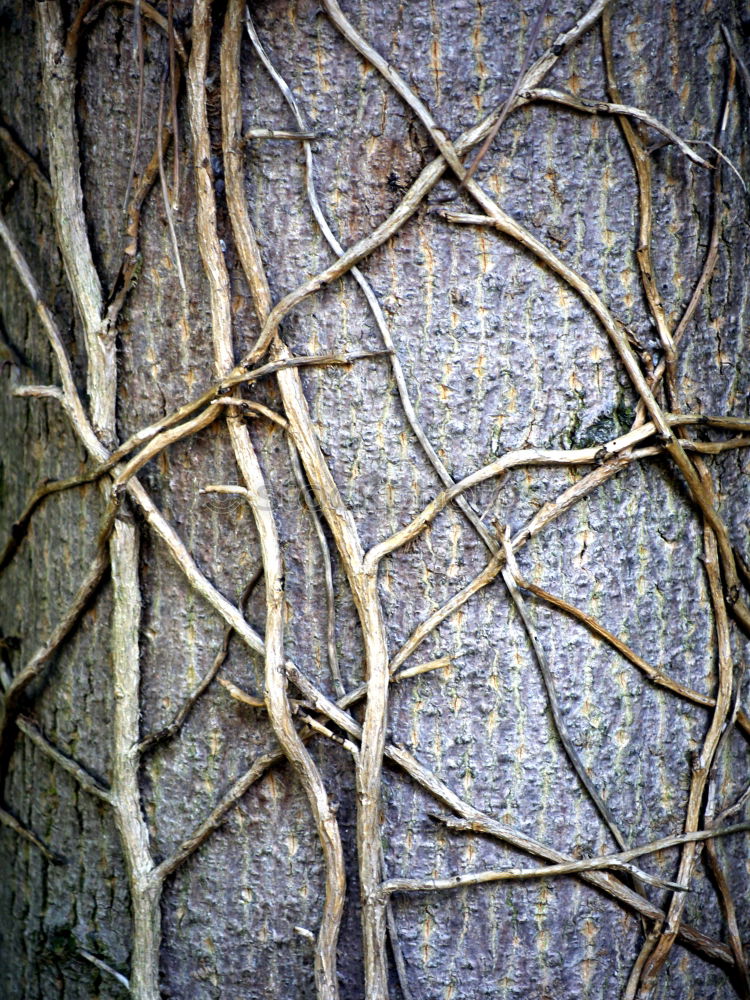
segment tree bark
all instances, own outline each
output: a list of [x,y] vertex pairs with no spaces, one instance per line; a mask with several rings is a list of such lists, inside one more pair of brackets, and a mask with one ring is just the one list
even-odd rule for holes
[[[245,13],[242,2],[0,2],[0,426],[0,682],[0,995],[15,998],[294,998],[399,1000],[748,997],[748,698],[744,669],[750,632],[748,258],[748,50],[739,3],[437,2],[271,0]],[[463,174],[497,121],[500,126],[470,178]],[[41,481],[80,480],[36,492]]]

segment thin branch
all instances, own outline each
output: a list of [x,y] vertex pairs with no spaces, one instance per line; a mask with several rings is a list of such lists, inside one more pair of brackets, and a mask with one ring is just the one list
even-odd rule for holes
[[[376,577],[364,572],[362,547],[353,517],[345,504],[323,455],[299,377],[293,370],[279,373],[278,382],[291,435],[317,503],[328,524],[352,593],[362,632],[368,693],[361,750],[355,770],[357,790],[357,843],[362,911],[363,945],[366,989],[372,993],[371,1000],[382,1000],[386,992],[385,922],[382,908],[370,903],[371,892],[381,879],[380,860],[380,793],[389,683],[387,641]],[[278,337],[265,271],[243,197],[236,197],[232,192],[243,192],[241,166],[230,155],[225,163],[228,205],[239,256],[249,284],[259,320],[263,327],[250,356],[261,357],[272,344],[274,358],[282,359],[289,356],[289,350]],[[240,129],[236,123],[229,129],[225,128],[225,147],[231,149]],[[248,355],[241,365],[248,363]]]
[[[224,631],[222,641],[210,667],[184,701],[169,723],[159,730],[142,739],[138,747],[138,752],[142,755],[153,750],[157,746],[174,737],[180,730],[197,702],[216,677],[227,658],[234,630],[228,625]],[[260,564],[253,573],[240,595],[237,604],[238,609],[243,612],[246,604],[263,575],[263,568]]]
[[[677,408],[676,349],[662,303],[654,270],[652,248],[653,205],[652,192],[652,164],[638,133],[626,115],[621,115],[618,120],[632,158],[637,179],[639,198],[639,235],[636,253],[644,294],[664,352],[667,395],[673,407]],[[613,101],[622,104],[616,78],[612,53],[611,24],[611,10],[605,10],[602,17],[601,27],[604,61],[608,90]]]
[[716,146],[708,140],[690,140],[691,144],[696,145],[705,145],[715,154],[717,158],[727,165],[735,176],[741,185],[745,194],[748,194],[748,187],[738,168],[732,160]]
[[[168,190],[163,160],[161,135],[164,128],[163,115],[164,110],[165,80],[161,82],[157,129],[157,148],[159,167],[159,173],[162,192],[164,209],[167,220],[173,254],[174,262],[176,268],[181,289],[186,294],[186,286],[175,228],[172,208]],[[174,148],[177,149],[177,141]]]
[[[271,725],[308,798],[322,850],[325,870],[325,895],[315,953],[315,979],[319,1000],[337,1000],[339,994],[336,966],[336,952],[346,888],[345,868],[339,827],[320,772],[296,731],[288,698],[284,659],[284,571],[275,521],[269,505],[265,482],[245,424],[234,415],[227,420],[235,457],[243,476],[260,543],[264,570],[266,605],[265,650],[265,699]],[[229,282],[217,235],[213,189],[202,163],[210,152],[204,85],[210,37],[209,4],[198,0],[194,4],[193,28],[188,91],[190,119],[195,149],[196,185],[198,196],[198,242],[210,286],[215,359],[219,375],[233,366]],[[221,53],[222,85],[222,133],[225,150],[236,147],[241,130],[241,112],[239,74],[239,52],[242,35],[242,0],[230,0],[224,20]]]
[[[155,437],[129,460],[117,474],[112,483],[113,496],[119,495],[130,480],[150,461],[168,447],[177,442],[202,430],[223,414],[223,408],[215,404],[210,404],[193,418],[162,432]],[[105,464],[109,465],[113,459],[110,458]],[[106,471],[100,466],[99,472]]]
[[[0,214],[0,238],[5,245],[17,274],[32,301],[46,334],[60,370],[62,385],[62,391],[53,388],[44,393],[59,399],[67,412],[72,425],[88,450],[102,456],[106,455],[106,450],[96,436],[79,398],[72,371],[60,331],[51,312],[41,297],[37,283],[31,272],[25,257],[16,242],[3,216]],[[49,4],[39,4],[40,9]]]
[[[628,862],[640,857],[696,842],[709,841],[717,837],[750,832],[750,821],[727,826],[671,835],[655,840],[643,845],[639,845],[624,851],[552,866],[559,874],[573,873],[606,869],[610,863]],[[453,817],[436,817],[450,829],[454,831],[477,832],[471,822]],[[530,874],[519,877],[532,878],[540,873],[540,869],[531,869]]]
[[132,184],[135,176],[140,145],[143,117],[143,105],[145,81],[145,55],[143,29],[141,14],[141,0],[134,0],[134,21],[133,25],[134,37],[133,57],[136,62],[138,71],[138,82],[136,102],[136,124],[126,190],[123,201],[123,212],[127,209]]
[[308,487],[297,451],[291,437],[287,437],[288,447],[293,473],[301,496],[310,516],[318,542],[322,565],[327,607],[326,626],[326,643],[328,662],[333,684],[337,697],[344,697],[345,691],[340,671],[336,643],[336,620],[335,597],[331,556],[323,527]]
[[21,144],[15,137],[11,130],[3,122],[0,126],[0,140],[14,157],[19,161],[22,166],[32,177],[39,188],[48,198],[52,199],[52,189],[49,181],[34,158]]
[[747,1000],[750,995],[750,973],[737,917],[737,912],[730,886],[719,859],[715,843],[712,839],[706,841],[705,850],[709,870],[715,883],[728,932],[729,942],[735,957],[736,975],[741,985],[743,1000]]
[[[708,245],[704,262],[693,292],[673,335],[674,345],[679,345],[694,315],[699,303],[717,264],[721,223],[722,208],[721,204],[722,182],[721,164],[717,162],[714,172],[711,208],[712,219]],[[718,130],[717,141],[719,148],[723,142],[728,122],[729,104],[731,90],[727,87]],[[652,388],[656,388],[664,375],[666,368],[666,360],[662,359],[649,380]],[[646,419],[646,409],[644,401],[640,400],[636,408],[636,414],[633,427],[636,427]]]
[[[716,537],[709,524],[704,523],[704,561],[714,619],[718,665],[718,688],[713,716],[701,749],[694,762],[686,811],[685,832],[692,832],[698,829],[703,801],[712,766],[725,724],[731,710],[733,679],[733,660],[729,626],[724,595],[722,589]],[[661,931],[657,942],[641,971],[637,996],[647,997],[652,994],[663,966],[675,940],[684,909],[685,899],[681,894],[671,899],[665,924]],[[677,878],[680,883],[689,884],[699,855],[694,845],[687,844],[683,850]],[[704,488],[713,491],[707,471],[702,465],[698,467],[704,481]]]
[[516,76],[509,96],[504,103],[502,112],[466,171],[459,186],[459,192],[470,181],[495,138],[514,104],[527,73],[535,45],[540,33],[544,19],[550,7],[550,0],[543,0],[531,29],[529,39],[519,72]]
[[[12,560],[28,532],[33,514],[46,498],[59,492],[65,491],[91,481],[87,475],[75,476],[62,480],[54,480],[44,479],[34,490],[22,512],[11,526],[9,534],[10,536],[0,557],[0,571],[4,570]],[[55,399],[61,400],[61,394],[58,389]]]
[[[136,286],[143,264],[142,258],[138,253],[141,210],[146,199],[162,170],[163,163],[172,135],[167,128],[158,132],[154,151],[148,163],[136,181],[126,213],[125,244],[119,269],[106,307],[105,324],[109,329],[113,329],[130,291]],[[171,109],[170,114],[174,132],[174,163],[178,164],[178,152],[179,140],[176,124],[176,111]],[[172,83],[179,85],[179,64],[175,64],[176,79]]]
[[389,899],[386,903],[386,918],[387,928],[397,974],[399,985],[402,995],[402,1000],[413,1000],[413,995],[409,986],[405,960],[401,949],[397,923],[394,909]]
[[71,775],[82,788],[108,805],[112,806],[112,797],[110,789],[81,765],[52,744],[45,736],[36,722],[30,718],[22,716],[16,719],[16,726],[40,751],[56,763],[64,770]]
[[[628,458],[617,456],[584,477],[552,501],[545,504],[512,541],[513,550],[517,551],[545,527],[628,465]],[[475,593],[494,579],[504,562],[505,556],[500,547],[497,554],[480,573],[469,584],[415,628],[411,635],[393,657],[391,661],[391,670],[397,669],[435,629],[439,624],[456,611]]]
[[389,669],[392,675],[416,650],[419,645],[447,618],[453,614],[475,594],[494,581],[504,564],[505,556],[500,549],[488,562],[486,566],[467,585],[427,618],[424,622],[420,623],[391,659]]
[[603,870],[610,870],[624,873],[640,882],[649,884],[662,889],[670,889],[674,891],[686,891],[686,887],[651,875],[636,867],[610,855],[608,864],[591,863],[580,862],[578,866],[574,863],[525,869],[515,868],[500,870],[489,870],[444,877],[424,878],[395,877],[385,881],[379,890],[383,898],[396,893],[406,893],[440,891],[449,891],[461,888],[505,881],[516,881],[564,876],[584,871]]
[[130,985],[128,978],[123,975],[103,960],[85,949],[78,948],[78,954],[86,960],[115,979],[129,991]]
[[727,451],[741,448],[750,447],[750,437],[742,436],[738,436],[724,441],[714,442],[706,442],[683,440],[683,446],[686,451],[701,454],[721,454]]
[[168,56],[170,88],[170,114],[174,136],[173,175],[172,206],[175,210],[179,205],[180,161],[179,136],[179,128],[177,104],[177,95],[179,87],[179,69],[176,59],[176,34],[174,22],[174,0],[167,0],[167,22]]
[[393,682],[398,682],[416,676],[439,669],[443,669],[452,666],[453,662],[452,658],[448,656],[444,656],[437,659],[418,664],[410,668],[406,668],[393,674],[393,669],[391,665],[391,673]]
[[114,509],[105,519],[98,544],[88,572],[59,622],[44,645],[40,647],[19,673],[14,676],[0,703],[0,787],[2,787],[14,737],[14,727],[18,714],[24,708],[28,687],[43,675],[61,646],[73,632],[100,585],[109,567],[109,556],[106,544],[114,522]]
[[377,566],[384,557],[413,540],[458,496],[486,480],[503,474],[513,468],[539,466],[553,466],[572,467],[582,465],[596,465],[617,457],[622,461],[631,462],[643,456],[642,452],[629,450],[636,441],[647,439],[655,431],[652,424],[650,435],[640,430],[613,440],[604,445],[581,449],[547,449],[529,448],[508,452],[500,458],[472,473],[442,492],[404,527],[370,549],[367,554],[367,566]]
[[[608,643],[621,655],[638,668],[652,683],[681,697],[695,704],[710,708],[715,707],[716,701],[712,696],[701,694],[673,679],[660,668],[655,667],[636,653],[623,641],[604,627],[594,618],[568,602],[531,582],[524,579],[517,579],[520,588],[531,593],[580,622],[594,634]],[[750,739],[750,719],[744,711],[739,711],[737,720],[746,737]]]
[[714,820],[714,824],[717,825],[724,823],[731,817],[744,810],[750,799],[750,782],[734,802],[717,814]]
[[736,63],[740,70],[740,74],[744,83],[747,98],[750,98],[750,70],[747,65],[742,56],[739,45],[734,35],[728,29],[725,24],[721,24],[721,30],[727,45]]
[[266,139],[289,140],[298,141],[313,140],[317,138],[315,132],[305,131],[295,131],[279,129],[259,128],[253,128],[246,130],[242,137],[242,143],[245,144],[249,141]]
[[521,96],[530,102],[548,102],[568,107],[586,114],[593,115],[603,114],[615,116],[627,116],[643,122],[663,135],[693,162],[707,169],[713,169],[713,165],[701,157],[683,140],[672,130],[649,113],[639,108],[627,105],[580,97],[550,88],[538,88],[521,92]]
[[[249,366],[265,354],[274,339],[282,319],[303,300],[337,279],[372,253],[395,234],[417,210],[428,193],[442,177],[449,163],[441,156],[425,167],[390,216],[372,232],[353,246],[333,264],[297,287],[272,308],[265,311],[262,330],[254,347],[243,359],[242,364]],[[526,73],[520,89],[533,88],[538,86],[563,53],[595,24],[609,0],[596,0],[569,30],[560,34]],[[462,134],[455,142],[455,150],[460,156],[485,138],[502,112],[502,108],[495,111],[480,123]],[[517,98],[511,111],[525,103]],[[236,237],[239,226],[233,222]],[[240,251],[245,268],[245,259]]]
[[31,844],[40,851],[43,856],[50,862],[57,865],[61,865],[66,863],[64,859],[45,844],[36,834],[23,824],[5,808],[0,807],[0,823],[15,833],[21,838]]
[[226,689],[230,696],[241,703],[253,708],[265,711],[266,707],[265,702],[263,698],[249,694],[229,680],[225,678],[219,678],[219,684]]
[[76,62],[67,50],[60,4],[54,0],[47,0],[36,5],[39,38],[42,56],[42,91],[48,124],[47,139],[57,238],[74,301],[82,322],[86,349],[88,393],[92,404],[92,423],[98,435],[109,443],[115,438],[115,394],[111,391],[117,380],[114,338],[102,326],[103,305],[101,283],[94,264],[87,232],[80,175],[80,161],[75,119]]
[[[98,4],[88,13],[85,19],[86,26],[91,25],[111,3],[117,2],[128,7],[135,7],[135,2],[139,4],[141,15],[160,28],[165,35],[169,38],[169,22],[153,5],[145,0],[99,0]],[[187,61],[187,55],[185,45],[181,35],[173,25],[173,35],[176,51],[183,63]]]
[[[249,384],[287,368],[313,366],[317,367],[348,366],[359,360],[382,356],[387,352],[367,352],[353,355],[323,355],[307,357],[291,357],[282,361],[272,362],[231,381],[229,387],[224,379],[216,382],[196,398],[136,432],[91,470],[68,480],[50,484],[51,493],[96,481],[110,471],[135,448],[143,446],[141,450],[120,473],[121,485],[125,485],[135,472],[168,446],[206,426],[219,415],[219,410],[209,412],[207,408],[190,424],[187,419],[199,410],[216,405],[233,405],[257,408],[262,405],[243,400],[226,400],[221,394],[231,387],[243,383]],[[16,395],[46,395],[62,402],[66,408],[70,409],[69,386],[63,394],[56,387],[25,387],[15,390]],[[76,407],[72,413],[85,424],[85,415]],[[91,451],[94,447],[92,438],[83,441]],[[3,231],[0,217],[0,237]]]
[[65,403],[64,395],[61,389],[55,386],[43,385],[27,385],[15,387],[12,391],[12,395],[21,398],[48,398],[53,399]]
[[161,885],[167,877],[174,873],[223,823],[231,809],[235,807],[250,788],[266,774],[271,767],[286,759],[283,752],[277,750],[259,756],[250,767],[230,788],[204,821],[197,826],[180,844],[173,854],[160,863],[152,872],[152,878],[155,884]]
[[[468,824],[466,828],[489,836],[531,855],[557,863],[579,863],[579,861],[501,823],[471,806],[454,793],[446,784],[405,749],[390,744],[385,747],[386,758],[409,775],[417,784]],[[582,871],[579,876],[630,910],[659,924],[666,918],[664,912],[630,889],[614,877],[594,871]],[[350,715],[328,699],[294,666],[287,662],[287,671],[292,681],[306,699],[354,738],[360,738],[361,728]],[[683,944],[724,965],[734,966],[734,955],[724,944],[713,940],[683,922],[679,927],[678,934]]]
[[555,729],[569,761],[590,798],[621,850],[628,850],[628,845],[611,809],[601,796],[578,753],[571,739],[558,702],[554,680],[545,654],[529,616],[517,582],[521,578],[511,546],[509,530],[507,530],[503,540],[503,548],[506,558],[506,564],[502,571],[503,577],[516,609],[526,631],[541,673]]
[[[73,298],[82,321],[88,366],[87,388],[91,411],[91,425],[85,418],[63,346],[58,354],[65,400],[77,431],[87,439],[87,446],[100,461],[107,458],[107,447],[116,441],[117,366],[114,332],[106,325],[101,285],[94,263],[84,210],[80,174],[79,144],[75,114],[76,68],[74,57],[63,50],[62,13],[59,1],[38,3],[37,8],[43,67],[43,92],[47,118],[47,136],[57,238]],[[132,962],[131,989],[134,1000],[159,1000],[160,904],[147,879],[153,865],[148,830],[140,799],[138,743],[140,715],[140,671],[139,634],[141,605],[138,532],[131,518],[116,517],[109,541],[113,602],[111,641],[114,699],[112,727],[111,803],[126,865],[132,912]],[[48,332],[54,341],[54,321],[48,316]],[[141,69],[143,65],[142,35],[138,35]],[[142,27],[136,6],[136,21],[139,34]]]
[[300,719],[315,732],[325,736],[326,738],[347,750],[353,757],[356,763],[359,756],[359,748],[349,740],[336,734],[328,727],[315,718],[305,713],[300,713]]

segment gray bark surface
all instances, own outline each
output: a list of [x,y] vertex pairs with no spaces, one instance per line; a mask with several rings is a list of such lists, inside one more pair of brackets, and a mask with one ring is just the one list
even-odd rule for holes
[[[584,448],[626,433],[638,399],[599,322],[578,295],[518,245],[491,228],[451,224],[429,209],[457,189],[449,171],[408,223],[359,265],[384,308],[421,425],[456,481],[517,447]],[[563,753],[528,637],[500,576],[430,635],[406,665],[450,656],[453,665],[391,685],[387,740],[411,752],[472,806],[563,853],[583,858],[618,849]],[[317,934],[325,873],[309,805],[289,766],[281,763],[251,788],[221,826],[163,886],[160,993],[175,1000],[304,1000],[314,996],[313,943],[298,927]],[[674,465],[664,455],[635,462],[547,527],[517,554],[522,576],[584,610],[685,686],[716,696],[717,640],[703,561],[703,524]],[[2,795],[5,807],[67,861],[59,866],[0,824],[0,996],[28,1000],[116,1000],[125,988],[79,955],[83,948],[130,976],[131,912],[124,857],[111,811],[18,733]],[[568,877],[395,895],[392,901],[413,1000],[596,1000],[621,995],[644,938],[638,919],[584,881]],[[637,261],[638,193],[631,157],[616,118],[532,103],[510,115],[475,176],[486,192],[581,275],[658,360],[660,349],[641,288]],[[318,198],[337,239],[347,249],[381,223],[437,150],[411,110],[308,0],[270,0],[252,11],[263,45],[291,88],[311,131]],[[631,846],[683,831],[693,755],[702,746],[711,713],[652,685],[630,663],[565,615],[526,594],[573,744]],[[175,220],[187,292],[180,291],[158,179],[144,206],[139,239],[142,269],[117,323],[119,441],[206,390],[214,378],[209,291],[195,237],[195,189],[183,83],[180,96],[181,197]],[[492,111],[511,89],[539,4],[369,1],[345,7],[353,23],[406,80],[453,140]],[[318,439],[366,549],[407,523],[442,489],[404,414],[386,356],[301,372]],[[744,40],[741,3],[614,3],[614,56],[623,100],[652,113],[685,139],[714,141],[725,97],[728,56],[719,25]],[[79,51],[77,104],[84,199],[93,253],[106,297],[112,290],[125,241],[121,211],[133,142],[137,85],[131,7],[113,2],[86,29]],[[214,681],[174,738],[143,757],[140,794],[156,863],[169,856],[258,755],[278,747],[264,710],[240,704]],[[16,385],[58,384],[59,374],[32,305],[1,247],[0,545],[39,480],[76,474],[86,457],[57,401],[12,396]],[[240,498],[199,494],[206,485],[240,483],[225,423],[220,421],[165,450],[139,476],[214,587],[234,603],[260,561],[252,513]],[[682,410],[750,418],[748,200],[735,173],[724,166],[719,260],[678,353]],[[0,630],[20,640],[3,657],[15,674],[52,631],[89,567],[104,503],[96,483],[45,499],[13,561],[0,575]],[[165,725],[214,659],[226,626],[194,590],[136,510],[140,536],[141,738]],[[49,740],[107,784],[112,772],[111,584],[106,580],[27,709]],[[248,421],[271,496],[285,566],[286,655],[330,697],[336,697],[327,661],[325,587],[319,542],[293,474],[283,429],[261,418]],[[265,139],[245,146],[246,195],[275,302],[335,260],[305,198],[304,154],[298,142]],[[481,571],[490,555],[459,511],[450,506],[421,537],[383,561],[378,587],[392,655],[419,624]],[[428,878],[536,862],[480,834],[452,832],[434,816],[448,811],[402,773],[386,765],[381,798],[385,875]],[[700,275],[710,231],[713,176],[669,146],[653,151],[654,269],[668,319],[677,322]],[[87,359],[56,244],[50,202],[5,148],[0,163],[2,209],[64,333],[82,393]],[[0,4],[0,117],[44,168],[47,144],[33,6],[4,0]],[[301,303],[282,323],[281,338],[297,356],[382,350],[379,332],[358,285],[347,275]],[[341,1000],[364,997],[355,828],[357,806],[351,753],[319,736],[308,745],[336,807],[349,881],[338,954]],[[467,494],[492,533],[515,532],[587,471],[534,467],[492,479]],[[248,352],[260,331],[223,202],[218,51],[224,5],[215,5],[212,73],[206,84],[221,239],[230,273],[236,360]],[[727,971],[676,943],[657,983],[656,1000],[736,996]],[[731,540],[740,553],[750,554],[748,452],[705,456]],[[242,48],[243,128],[294,129],[292,114],[245,37]],[[604,101],[607,89],[598,24],[558,61],[543,85]],[[362,636],[344,573],[332,545],[340,670],[347,691],[364,681]],[[138,170],[152,154],[167,48],[165,34],[145,19],[144,121]],[[747,833],[716,841],[746,945],[750,937]],[[684,911],[684,921],[725,943],[728,929],[713,884],[699,861]],[[748,741],[736,730],[722,747],[714,775],[719,810],[737,799],[749,781]],[[748,181],[748,97],[738,76],[723,151]],[[234,635],[220,676],[263,698],[264,663]],[[585,6],[552,2],[535,53],[576,20]],[[673,881],[679,850],[639,859],[642,871]],[[281,412],[280,392],[271,377],[245,394]],[[246,607],[246,620],[262,634],[265,606],[262,580]],[[735,669],[748,655],[742,631],[732,626]],[[192,4],[175,3],[177,26],[187,39]],[[665,910],[671,893],[648,885],[647,896]],[[464,192],[449,209],[480,212]],[[402,996],[391,961],[391,997]]]

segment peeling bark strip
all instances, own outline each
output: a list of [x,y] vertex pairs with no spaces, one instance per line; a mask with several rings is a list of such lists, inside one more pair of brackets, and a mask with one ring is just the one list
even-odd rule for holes
[[[122,3],[0,0],[0,62],[13,67],[0,91],[0,191],[0,357],[11,391],[0,394],[0,426],[8,427],[0,509],[0,839],[12,848],[0,881],[0,911],[13,915],[1,938],[0,995],[79,1000],[123,987],[137,1000],[182,997],[324,1000],[523,1000],[532,995],[595,1000],[749,996],[748,958],[746,645],[750,627],[747,533],[750,372],[745,344],[748,203],[738,192],[749,170],[737,99],[748,78],[734,7],[724,0],[707,9],[595,0],[572,14],[557,2],[373,4],[188,0]],[[703,854],[714,881],[698,877]]]

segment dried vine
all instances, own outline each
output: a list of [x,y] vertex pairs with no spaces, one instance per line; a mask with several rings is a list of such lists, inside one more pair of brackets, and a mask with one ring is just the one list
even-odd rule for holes
[[[404,1000],[417,994],[402,947],[393,894],[445,892],[495,882],[575,877],[642,919],[645,936],[623,996],[646,1000],[654,991],[675,941],[724,968],[743,997],[750,996],[748,965],[731,886],[720,862],[714,838],[748,833],[750,823],[726,821],[747,807],[747,792],[729,807],[721,799],[716,768],[735,726],[747,741],[750,721],[741,703],[743,669],[736,652],[750,632],[749,574],[723,514],[708,458],[750,446],[750,418],[681,411],[680,350],[719,256],[722,162],[737,69],[748,74],[728,29],[728,84],[711,159],[651,112],[625,103],[619,91],[608,1],[597,0],[532,62],[550,4],[541,4],[508,99],[478,124],[452,140],[417,92],[333,0],[322,0],[329,23],[423,127],[437,155],[405,190],[391,215],[347,250],[339,239],[316,190],[312,118],[274,64],[242,0],[228,0],[222,23],[213,24],[211,0],[193,0],[189,49],[177,27],[174,4],[131,3],[138,74],[135,134],[125,199],[124,252],[111,292],[106,296],[90,239],[82,185],[76,92],[80,39],[110,2],[82,2],[67,29],[59,0],[36,5],[50,180],[4,125],[0,139],[52,203],[56,237],[87,362],[84,399],[61,328],[8,221],[0,215],[0,237],[18,281],[29,296],[56,362],[60,385],[17,386],[15,396],[59,402],[91,465],[63,480],[41,482],[11,526],[0,569],[12,568],[41,504],[85,483],[97,482],[105,510],[91,563],[66,611],[35,654],[3,679],[0,730],[0,821],[54,863],[62,863],[39,834],[18,819],[5,799],[13,749],[21,736],[113,814],[125,863],[133,922],[128,975],[81,945],[80,957],[127,988],[136,1000],[159,1000],[162,898],[166,881],[200,850],[252,787],[276,767],[289,766],[303,789],[323,860],[324,886],[314,943],[313,973],[318,1000],[338,999],[337,947],[348,892],[343,843],[331,790],[308,744],[320,737],[348,751],[356,788],[356,841],[365,997],[389,998],[389,943]],[[446,224],[501,235],[550,272],[583,302],[609,340],[614,362],[628,377],[637,404],[630,430],[588,447],[517,447],[463,477],[455,475],[420,420],[397,341],[371,283],[358,265],[403,230],[445,176],[480,212],[429,206]],[[500,576],[539,666],[556,738],[619,851],[586,858],[515,828],[465,798],[388,734],[390,686],[441,669],[459,669],[448,655],[404,668],[418,647]],[[705,578],[715,636],[717,689],[701,693],[642,655],[593,616],[523,577],[515,555],[567,512],[639,463],[668,460],[702,524]],[[616,116],[632,159],[638,189],[637,259],[643,298],[656,332],[656,364],[591,281],[504,209],[476,178],[497,136],[520,108],[542,103],[578,114]],[[704,709],[709,720],[690,772],[682,831],[635,845],[575,746],[525,592],[583,625],[666,693]],[[181,122],[188,121],[196,205],[195,240],[208,290],[214,371],[209,387],[121,441],[117,437],[118,328],[137,279],[140,215],[159,177],[176,277],[187,309],[189,279],[180,256]],[[300,373],[306,367],[352,366],[369,362],[389,368],[407,426],[435,480],[431,495],[419,497],[418,512],[368,546],[321,442]],[[248,711],[265,713],[279,748],[260,753],[165,858],[156,855],[152,819],[144,804],[142,764],[167,741],[176,741],[227,660],[233,634],[264,664],[262,696],[221,677],[222,687]],[[203,493],[239,496],[252,513],[259,565],[234,604],[225,598],[136,476],[169,448],[218,423],[224,425],[241,483],[204,485]],[[224,639],[210,666],[161,729],[141,733],[141,532],[159,537],[185,583],[223,619]],[[44,732],[33,711],[57,655],[110,574],[112,683],[111,773],[99,778]],[[304,151],[306,203],[335,260],[275,301],[248,199],[244,159],[248,145],[269,138]],[[296,485],[323,564],[326,663],[337,701],[286,655],[288,629],[281,506],[250,431],[248,417],[268,420],[285,434]],[[654,242],[654,166],[643,127],[655,130],[698,170],[713,171],[714,212],[703,269],[679,322],[669,315],[660,288]],[[478,833],[537,859],[542,864],[421,877],[385,872],[401,865],[383,849],[383,778],[385,766],[397,768],[441,808],[432,819],[454,834]],[[425,617],[393,652],[381,582],[385,570],[453,506],[488,552],[488,561],[468,583]],[[297,357],[285,341],[283,323],[301,303],[349,275],[364,296],[384,349]],[[517,529],[486,524],[468,492],[515,469],[587,469]],[[601,21],[608,99],[570,94],[542,84],[559,59]],[[243,129],[241,68],[244,57],[272,80],[294,119],[294,129],[270,120],[261,128]],[[137,170],[144,125],[146,18],[167,38],[153,155],[140,176]],[[704,846],[728,931],[725,943],[684,920],[687,896]],[[337,569],[355,607],[363,656],[362,681],[347,691],[336,642],[340,631]],[[234,249],[254,307],[257,330],[237,348],[227,241]],[[678,874],[665,879],[631,863],[643,855],[680,848]],[[245,607],[263,578],[263,634],[248,624]],[[251,397],[263,379],[278,391],[278,409]],[[221,111],[212,117],[206,82],[217,71]],[[651,901],[648,886],[670,891],[665,907]],[[224,190],[216,185],[213,151],[219,144]],[[179,57],[186,71],[185,114],[181,114]],[[171,192],[165,157],[173,149]],[[468,168],[462,159],[482,144]],[[361,723],[350,709],[363,705]]]

